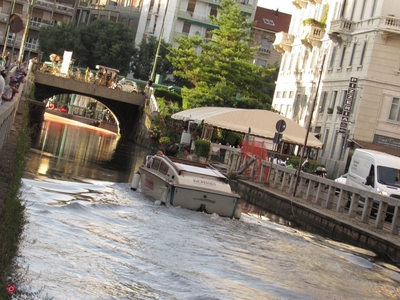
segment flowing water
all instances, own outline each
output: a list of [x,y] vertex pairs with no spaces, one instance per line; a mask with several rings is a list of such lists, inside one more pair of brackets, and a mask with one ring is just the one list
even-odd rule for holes
[[26,175],[21,189],[27,205],[26,214],[28,222],[24,231],[19,260],[21,268],[17,271],[25,281],[18,289],[37,293],[35,299],[265,299],[400,299],[400,270],[394,265],[376,260],[373,253],[275,223],[252,207],[239,221],[175,207],[158,206],[139,191],[132,191],[128,183],[144,154],[143,150],[132,145],[119,143],[115,135],[76,125],[63,123],[57,120],[46,120],[37,142],[30,154]]

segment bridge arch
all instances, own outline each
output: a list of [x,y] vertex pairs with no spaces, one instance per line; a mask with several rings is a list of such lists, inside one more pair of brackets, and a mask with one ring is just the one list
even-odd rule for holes
[[145,103],[146,96],[141,94],[123,92],[94,84],[54,75],[37,71],[34,73],[34,100],[42,102],[56,95],[69,94],[74,94],[86,96],[95,99],[109,108],[118,120],[121,137],[123,139],[133,140],[141,119],[142,109]]

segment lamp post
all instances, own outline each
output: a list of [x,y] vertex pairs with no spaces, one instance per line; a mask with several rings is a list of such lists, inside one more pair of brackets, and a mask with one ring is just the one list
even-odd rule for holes
[[27,37],[29,32],[30,22],[35,0],[31,0],[29,3],[29,7],[26,24],[21,42],[20,49],[18,57],[18,59],[21,63],[22,62],[24,54]]
[[8,20],[6,26],[6,32],[3,45],[2,60],[2,64],[4,67],[6,62],[5,62],[4,58],[6,51],[8,38],[10,27],[10,16],[14,13],[15,3],[16,5],[16,0],[14,0],[10,11]]
[[164,27],[161,28],[161,32],[160,34],[157,48],[153,65],[152,71],[150,77],[151,81],[154,82],[155,71],[156,69],[157,61],[159,53],[161,42],[163,37]]
[[304,144],[301,150],[299,165],[297,169],[295,177],[296,177],[296,183],[294,188],[293,197],[295,197],[296,196],[297,186],[299,182],[299,178],[301,170],[302,161],[305,151],[308,139],[310,129],[313,115],[315,107],[317,97],[322,75],[326,54],[323,57],[322,63],[321,65],[318,83],[316,90],[315,96],[313,100],[312,105],[310,116],[308,123],[305,137]]

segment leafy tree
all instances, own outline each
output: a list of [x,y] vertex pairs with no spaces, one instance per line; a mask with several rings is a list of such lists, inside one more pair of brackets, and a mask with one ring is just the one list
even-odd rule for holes
[[[146,39],[143,39],[136,54],[131,63],[131,69],[134,74],[134,77],[143,80],[148,80],[151,74],[153,67],[157,50],[158,44],[158,40],[153,36]],[[168,74],[172,74],[173,69],[172,65],[166,58],[170,45],[163,40],[162,40],[160,45],[159,54],[157,61],[156,67],[155,74],[159,74],[165,77]]]
[[[204,106],[220,106],[271,109],[272,97],[268,94],[270,87],[270,80],[272,70],[251,64],[256,47],[249,47],[250,31],[254,23],[247,22],[246,16],[242,14],[236,1],[232,0],[222,0],[218,19],[210,15],[212,23],[218,27],[212,31],[212,38],[203,39],[198,36],[191,37],[183,36],[176,40],[178,48],[170,48],[171,53],[168,57],[175,68],[174,74],[188,81],[193,85],[194,89],[184,88],[182,92],[184,108],[188,108]],[[197,55],[200,49],[202,54]]]
[[51,26],[41,27],[39,34],[39,50],[43,52],[43,60],[49,60],[50,54],[55,53],[61,57],[65,51],[74,51],[77,40],[79,34],[78,29],[73,23],[63,21],[60,25],[56,26]]
[[64,50],[73,51],[73,57],[79,66],[94,68],[97,64],[119,69],[121,74],[127,74],[130,70],[129,64],[131,60],[135,55],[136,51],[133,34],[130,28],[123,24],[101,19],[99,19],[84,27],[77,27],[72,23],[61,23],[61,26],[49,26],[41,30],[39,34],[39,50],[43,51],[45,59],[52,53],[63,54]]

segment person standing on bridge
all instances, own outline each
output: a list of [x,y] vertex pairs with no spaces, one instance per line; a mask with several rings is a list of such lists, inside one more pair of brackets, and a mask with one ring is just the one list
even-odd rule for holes
[[13,78],[11,78],[9,84],[5,86],[4,91],[2,95],[2,102],[7,101],[9,102],[13,100],[14,92],[15,87],[17,83],[17,80]]
[[6,84],[5,83],[5,79],[7,76],[7,74],[5,70],[2,70],[0,73],[1,73],[0,80],[0,95],[3,95]]

